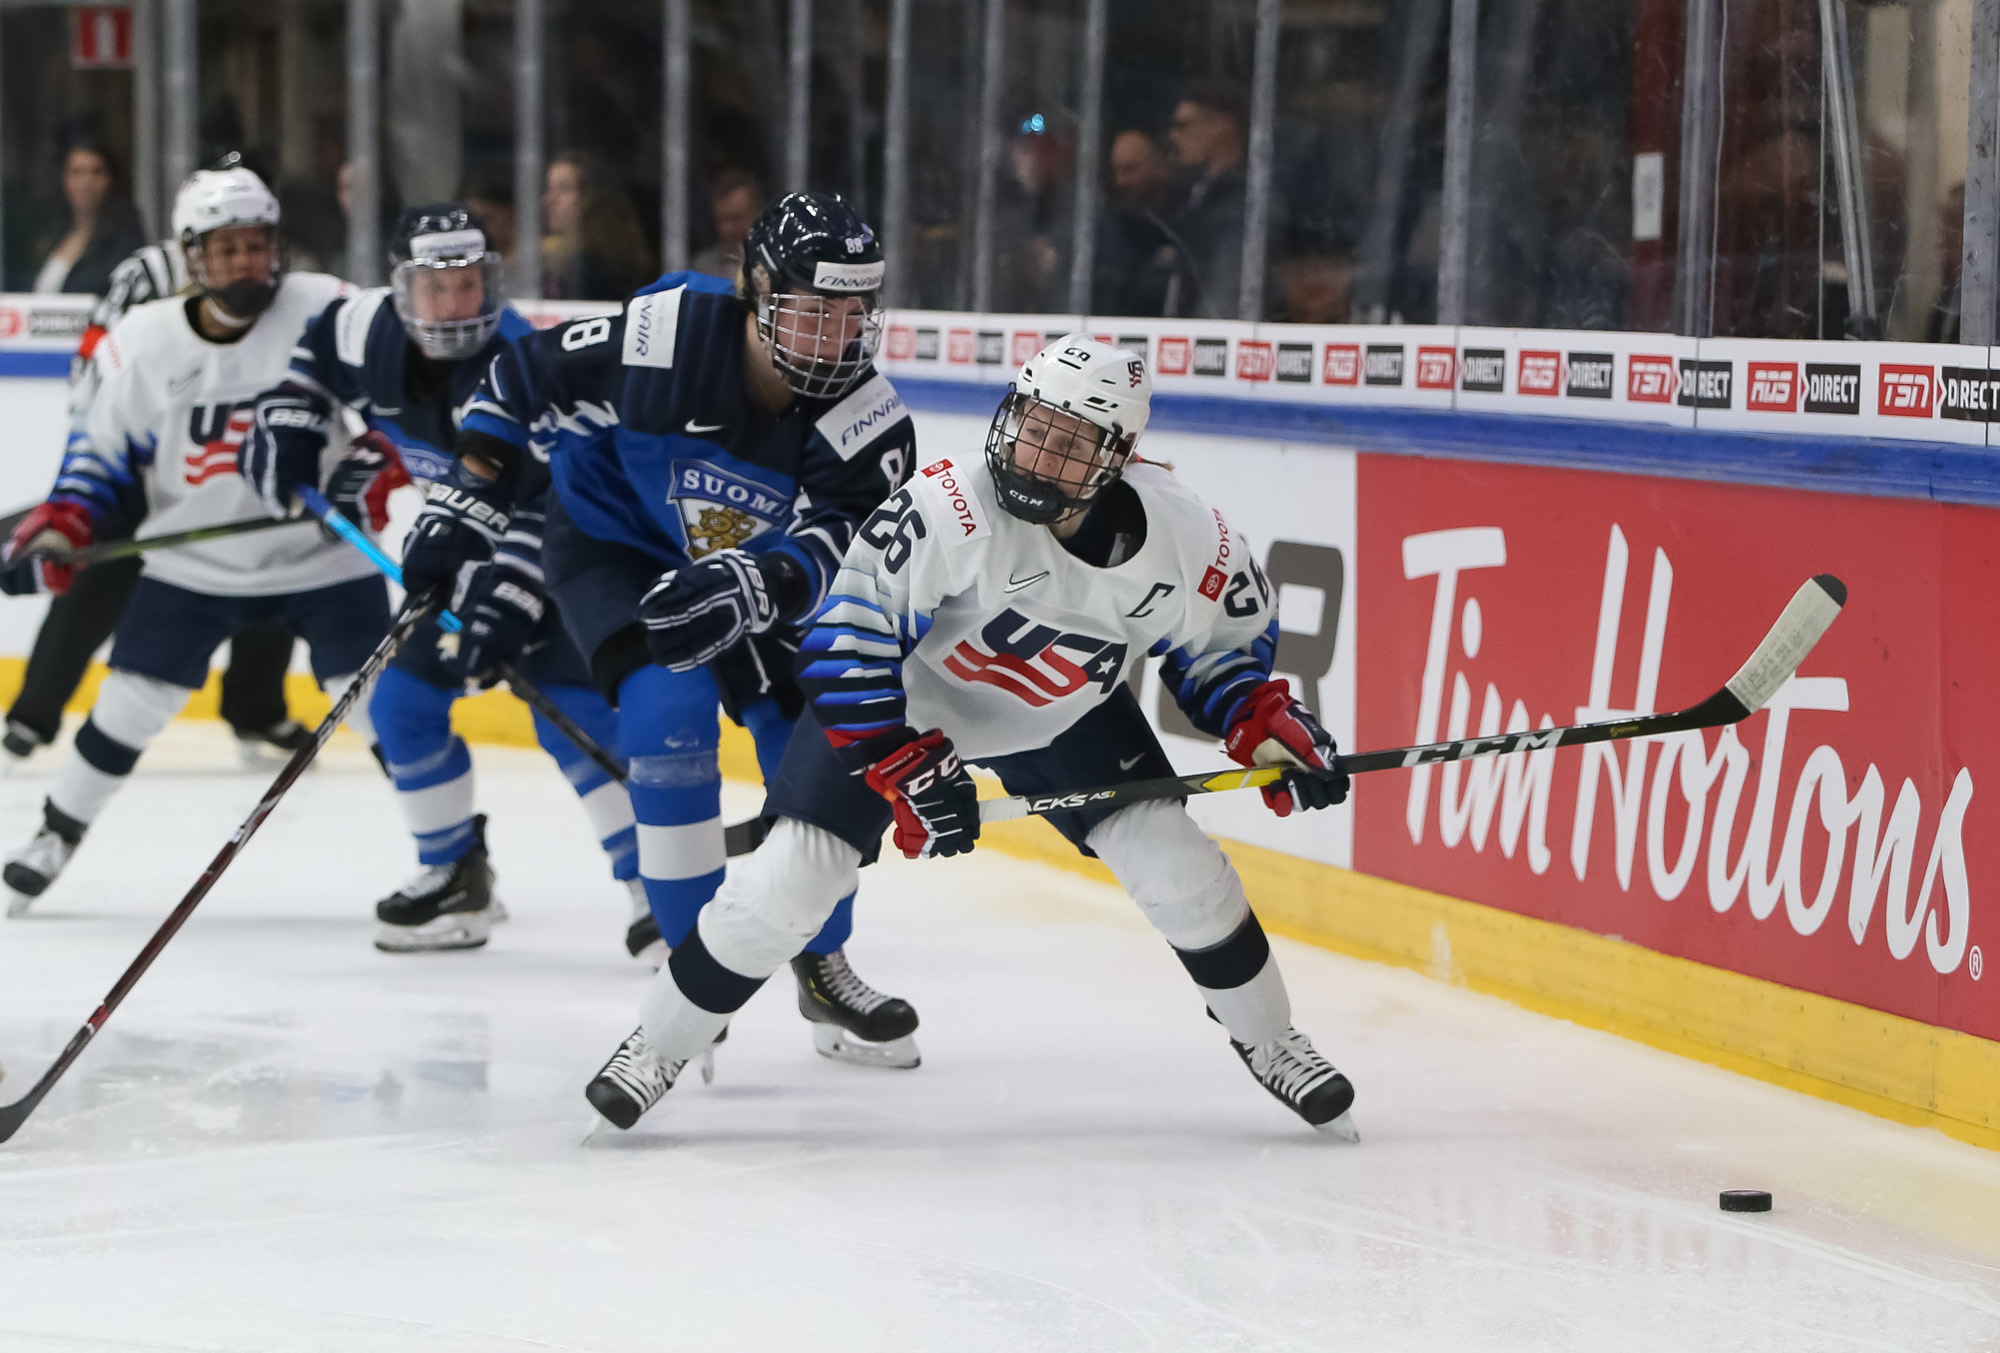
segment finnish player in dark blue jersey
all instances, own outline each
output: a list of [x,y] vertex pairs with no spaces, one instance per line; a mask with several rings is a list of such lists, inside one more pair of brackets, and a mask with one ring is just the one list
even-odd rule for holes
[[[309,326],[294,355],[288,379],[259,400],[255,430],[241,453],[242,471],[276,514],[293,511],[292,497],[325,442],[337,408],[351,409],[369,425],[329,479],[328,498],[378,531],[387,521],[386,495],[402,483],[438,481],[451,473],[457,419],[494,357],[533,329],[503,298],[500,259],[462,206],[439,204],[406,210],[389,249],[391,284],[336,300]],[[421,869],[413,879],[377,905],[377,947],[392,952],[478,947],[504,913],[494,892],[469,750],[450,728],[450,708],[471,686],[491,685],[500,662],[512,662],[602,746],[616,749],[616,720],[546,598],[542,580],[540,515],[519,510],[489,559],[454,582],[452,604],[465,623],[463,635],[446,636],[431,622],[406,641],[378,682],[369,705],[383,760],[416,843]],[[635,905],[627,949],[640,956],[659,949],[657,932],[639,886],[633,818],[627,793],[537,713],[536,734],[575,788],[618,878],[631,888]]]
[[[774,774],[804,701],[791,672],[801,630],[823,599],[856,527],[908,475],[914,451],[914,427],[895,388],[872,368],[882,320],[875,304],[885,266],[872,230],[836,195],[787,194],[752,225],[738,281],[672,272],[634,294],[618,315],[580,319],[531,336],[498,355],[462,418],[452,479],[436,485],[405,550],[411,587],[443,582],[502,542],[508,515],[544,510],[547,584],[601,691],[617,706],[619,742],[629,758],[641,877],[665,943],[678,946],[724,876],[717,704],[752,733],[767,778]],[[818,1049],[831,1056],[881,1065],[915,1066],[915,1011],[855,977],[841,950],[851,927],[851,895],[793,964]]]

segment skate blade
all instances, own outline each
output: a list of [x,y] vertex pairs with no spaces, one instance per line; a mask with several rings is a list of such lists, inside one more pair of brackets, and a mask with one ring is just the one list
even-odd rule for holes
[[700,1054],[700,1075],[703,1085],[713,1084],[715,1073],[715,1065],[713,1049],[712,1045]]
[[500,898],[496,895],[491,897],[485,912],[489,925],[497,924],[511,920],[510,915]]
[[491,918],[483,913],[448,913],[420,926],[410,927],[379,924],[374,944],[379,951],[394,953],[460,950],[485,946],[489,938]]
[[856,1065],[892,1069],[914,1069],[922,1063],[913,1035],[881,1043],[874,1043],[859,1038],[835,1024],[813,1022],[812,1027],[815,1050],[823,1057]]
[[14,919],[26,916],[35,901],[35,897],[9,888],[5,914],[7,918]]
[[1316,1125],[1315,1130],[1337,1141],[1348,1144],[1358,1144],[1361,1136],[1349,1110],[1327,1123]]

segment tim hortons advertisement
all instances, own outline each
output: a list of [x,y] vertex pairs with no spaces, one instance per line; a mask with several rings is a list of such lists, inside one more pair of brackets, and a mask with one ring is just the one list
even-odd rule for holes
[[2000,1037],[2000,996],[1983,977],[1995,935],[1990,898],[2000,867],[1994,800],[2000,709],[1990,690],[2000,646],[2000,515],[1980,509],[1512,466],[1490,466],[1367,455],[1359,459],[1358,747],[1382,747],[1682,709],[1717,691],[1747,657],[1802,580],[1823,571],[1845,580],[1851,599],[1822,641],[1764,711],[1735,727],[1431,766],[1368,777],[1357,785],[1354,860],[1361,871],[1638,943],[1648,948],[1988,1038]]

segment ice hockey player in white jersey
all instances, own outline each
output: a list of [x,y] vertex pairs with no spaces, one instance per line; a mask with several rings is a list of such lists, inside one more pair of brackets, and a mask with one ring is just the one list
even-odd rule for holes
[[[910,858],[971,850],[980,828],[967,760],[993,770],[1012,794],[1044,794],[1174,774],[1125,679],[1130,664],[1162,653],[1162,677],[1194,725],[1221,738],[1236,761],[1298,767],[1262,792],[1278,816],[1343,801],[1348,786],[1331,736],[1270,672],[1278,626],[1270,588],[1242,538],[1162,467],[1130,460],[1149,413],[1151,382],[1143,359],[1082,335],[1067,335],[1028,360],[994,416],[983,455],[934,458],[863,524],[799,653],[799,680],[811,700],[764,805],[777,821],[763,847],[730,875],[643,1001],[641,1023],[587,1088],[587,1099],[614,1125],[630,1128],[768,976],[795,954],[876,853],[885,827]],[[1253,1076],[1308,1123],[1348,1137],[1353,1087],[1291,1024],[1285,984],[1233,866],[1176,800],[1054,812],[1049,820],[1082,851],[1102,859],[1168,941]]]
[[[194,174],[176,198],[173,223],[196,289],[192,296],[155,301],[134,310],[94,353],[99,389],[90,409],[87,446],[71,448],[49,498],[22,522],[7,545],[5,565],[34,556],[48,590],[61,592],[74,573],[63,557],[94,542],[101,523],[129,521],[142,514],[162,533],[259,516],[259,496],[236,474],[237,449],[254,416],[256,396],[282,378],[305,324],[347,287],[331,275],[283,273],[277,235],[279,204],[255,173],[237,167]],[[145,748],[207,679],[209,657],[223,639],[259,621],[279,620],[308,643],[314,673],[329,691],[342,690],[389,628],[385,583],[361,554],[307,525],[153,552],[113,640],[109,674],[47,798],[40,830],[4,868],[5,883],[18,894],[35,897],[48,887]]]

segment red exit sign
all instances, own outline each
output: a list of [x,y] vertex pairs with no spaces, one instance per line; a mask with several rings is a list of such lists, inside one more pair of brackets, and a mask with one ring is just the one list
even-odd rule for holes
[[71,8],[71,60],[74,69],[130,69],[132,65],[132,9],[125,5],[88,5]]

